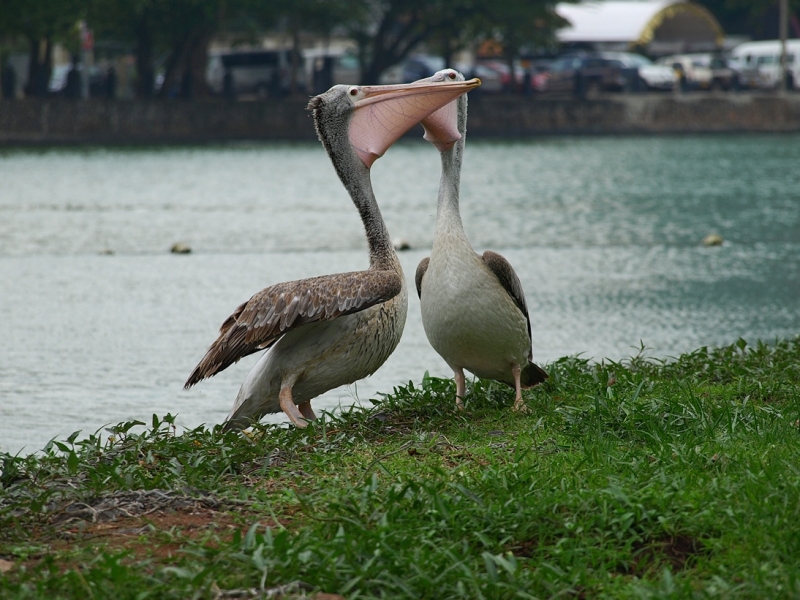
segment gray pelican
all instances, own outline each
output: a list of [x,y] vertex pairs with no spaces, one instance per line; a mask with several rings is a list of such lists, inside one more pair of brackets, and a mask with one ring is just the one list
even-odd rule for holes
[[[370,179],[370,166],[401,136],[422,119],[477,85],[473,82],[438,81],[411,85],[377,86],[337,86],[310,100],[308,107],[312,112],[317,134],[358,211],[366,231],[370,262],[368,269],[276,284],[259,292],[237,308],[223,323],[218,337],[186,381],[186,388],[219,372],[248,354],[268,349],[251,370],[242,385],[225,424],[226,429],[243,429],[266,414],[283,411],[296,426],[303,427],[315,417],[310,400],[330,389],[353,382],[374,373],[395,349],[403,332],[407,309],[407,293],[403,272],[373,192]],[[458,136],[454,128],[443,135]]]
[[[426,140],[436,145],[441,154],[442,168],[438,198],[436,224],[431,256],[422,260],[417,268],[415,280],[420,300],[423,326],[430,343],[454,371],[457,407],[462,409],[465,392],[464,368],[480,377],[499,381],[515,387],[516,395],[513,410],[525,409],[521,390],[535,385],[547,379],[547,374],[533,362],[530,320],[522,286],[518,277],[508,261],[498,253],[487,251],[479,256],[472,248],[463,227],[459,209],[459,187],[466,132],[467,100],[465,94],[422,121]],[[463,75],[448,68],[421,82],[443,80],[464,81]],[[449,131],[455,124],[460,135],[454,142]]]

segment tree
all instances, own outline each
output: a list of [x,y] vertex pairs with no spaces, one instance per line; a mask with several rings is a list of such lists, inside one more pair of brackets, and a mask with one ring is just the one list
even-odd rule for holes
[[555,3],[547,0],[505,0],[501,2],[488,2],[483,5],[482,16],[483,23],[480,27],[486,37],[492,39],[500,44],[511,75],[509,92],[514,84],[514,62],[524,47],[546,47],[554,44],[556,29],[565,25],[566,21],[555,13]]
[[85,16],[86,0],[37,0],[33,3],[29,0],[0,0],[0,30],[13,34],[20,34],[26,39],[29,47],[29,60],[28,83],[25,91],[28,96],[46,96],[52,69],[52,49],[55,42],[64,41],[77,50],[78,30],[78,22]]
[[361,84],[377,84],[382,71],[404,60],[418,47],[421,42],[429,38],[441,25],[442,12],[439,5],[447,0],[361,0],[349,3],[352,10],[343,25],[348,35],[356,42],[361,66]]
[[349,3],[351,15],[343,24],[346,31],[357,43],[362,66],[361,83],[375,83],[385,69],[401,62],[425,43],[433,50],[439,52],[449,63],[454,53],[481,38],[499,38],[511,62],[522,46],[551,40],[555,28],[564,22],[554,13],[554,2],[547,0],[441,0],[360,0]]
[[[744,35],[757,39],[774,39],[778,37],[778,0],[698,0],[700,4],[707,8],[715,17],[727,34]],[[800,24],[797,19],[800,14],[800,0],[789,0],[790,13],[795,15],[792,29],[795,37],[800,37]]]
[[171,94],[175,88],[179,87],[181,95],[188,97],[206,94],[205,73],[208,46],[214,34],[225,18],[226,0],[162,0],[159,4],[157,32],[170,51],[165,64],[164,80],[159,95],[164,98]]
[[157,18],[156,0],[92,0],[89,6],[87,19],[98,37],[105,37],[133,43],[136,62],[136,92],[139,97],[148,98],[153,95],[155,78],[154,59],[156,48],[156,28]]
[[251,0],[92,0],[89,16],[92,26],[104,35],[134,42],[137,71],[137,96],[150,97],[154,95],[155,69],[154,63],[158,55],[164,55],[164,79],[158,94],[162,97],[170,96],[177,88],[187,97],[206,93],[205,78],[208,45],[214,34],[225,25],[227,16],[249,5]]
[[312,33],[326,37],[330,35],[337,25],[346,19],[349,9],[349,3],[336,0],[278,0],[271,5],[272,10],[265,13],[262,8],[260,21],[265,30],[274,24],[288,32],[292,40],[290,93],[294,94],[297,90],[297,73],[300,67],[301,48],[300,43],[300,37],[303,32]]

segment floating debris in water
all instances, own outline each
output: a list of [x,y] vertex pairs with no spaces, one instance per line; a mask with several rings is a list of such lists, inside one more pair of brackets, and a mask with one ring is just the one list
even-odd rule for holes
[[723,244],[723,239],[719,234],[713,233],[708,235],[704,238],[702,242],[704,246],[719,246]]
[[404,238],[397,238],[393,241],[393,245],[395,250],[402,251],[411,249],[410,243]]
[[192,252],[191,247],[187,244],[180,242],[176,242],[178,243],[173,244],[171,248],[171,253],[178,254],[188,254]]
[[106,248],[98,252],[99,255],[113,255],[115,254],[114,250]]

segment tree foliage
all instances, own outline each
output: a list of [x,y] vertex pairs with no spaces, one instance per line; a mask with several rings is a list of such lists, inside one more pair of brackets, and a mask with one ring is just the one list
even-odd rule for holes
[[487,0],[362,0],[350,4],[353,8],[349,19],[344,23],[347,33],[357,42],[362,66],[361,83],[375,83],[384,70],[404,60],[424,43],[433,51],[444,57],[448,63],[455,52],[483,39],[493,39],[503,47],[508,57],[516,56],[522,46],[540,44],[551,40],[556,26],[564,22],[554,13],[555,3],[549,0],[506,0],[502,2]]
[[[696,0],[715,16],[727,34],[744,35],[757,39],[774,39],[778,37],[778,0]],[[800,0],[789,0],[789,9],[791,14],[795,15],[794,23],[790,25],[790,37],[800,37]]]
[[555,6],[552,2],[524,0],[509,0],[505,2],[487,3],[483,6],[480,23],[478,27],[479,33],[483,38],[497,41],[502,49],[502,54],[507,63],[510,73],[514,73],[514,60],[526,49],[530,50],[543,47],[552,46],[555,42],[555,30],[565,25],[566,21],[555,13]]
[[[52,46],[58,41],[74,52],[79,49],[79,22],[84,19],[100,38],[129,42],[136,56],[138,96],[153,96],[156,67],[163,68],[164,82],[159,93],[163,96],[181,90],[186,96],[204,92],[204,73],[209,43],[214,36],[224,31],[230,40],[239,37],[253,41],[268,31],[284,31],[294,45],[293,71],[299,67],[301,33],[322,35],[343,34],[353,39],[358,48],[362,83],[377,83],[382,73],[422,49],[444,57],[448,64],[458,50],[487,41],[494,41],[510,67],[523,50],[552,44],[554,31],[564,23],[554,12],[555,0],[337,0],[125,0],[0,0],[0,35],[26,40],[30,57],[28,94],[45,95],[52,67]],[[777,0],[698,0],[716,16],[726,32],[764,38],[777,36]],[[791,12],[800,15],[800,0],[789,0]],[[791,26],[796,36],[800,37],[800,24],[795,17]]]
[[133,43],[137,67],[137,94],[145,98],[154,94],[155,60],[159,57],[164,56],[164,81],[159,94],[168,95],[180,84],[187,96],[202,89],[207,49],[210,40],[224,22],[229,6],[238,4],[236,0],[92,0],[89,16],[91,25],[103,35]]
[[52,68],[52,47],[55,42],[65,42],[68,47],[77,50],[78,42],[77,22],[85,15],[86,4],[84,0],[0,0],[0,32],[7,34],[24,36],[29,48],[29,58],[28,87],[26,91],[29,95],[45,96]]

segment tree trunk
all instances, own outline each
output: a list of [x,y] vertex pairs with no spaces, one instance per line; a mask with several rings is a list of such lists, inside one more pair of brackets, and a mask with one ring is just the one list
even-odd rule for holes
[[136,43],[137,95],[141,98],[151,98],[154,93],[155,75],[153,65],[153,42],[152,31],[149,25],[149,19],[146,12],[139,20],[135,27]]
[[294,27],[292,31],[292,45],[290,71],[290,95],[294,96],[298,90],[298,69],[300,66],[300,41],[299,28]]
[[185,70],[187,55],[191,40],[185,39],[175,45],[166,61],[166,65],[163,82],[158,94],[158,98],[168,98],[175,86],[180,80]]
[[205,77],[208,60],[208,46],[211,40],[213,34],[212,30],[208,29],[198,33],[193,38],[187,59],[186,72],[184,76],[184,83],[188,78],[188,84],[189,88],[184,90],[184,97],[188,98],[197,97],[206,97],[211,93]]
[[509,69],[510,77],[505,93],[515,93],[517,90],[517,84],[514,66],[515,58],[517,54],[516,51],[512,53],[510,48],[507,48],[506,51],[507,52],[506,57],[507,65]]
[[[412,15],[409,19],[402,23],[389,19],[383,21],[374,36],[370,38],[365,36],[357,42],[359,46],[359,55],[363,56],[367,54],[371,54],[371,59],[366,68],[362,62],[361,85],[377,84],[383,71],[404,61],[419,45],[424,40],[429,36],[432,27],[420,27],[418,15]],[[371,47],[372,53],[367,51]]]
[[[52,71],[52,41],[49,36],[42,40],[34,36],[27,36],[30,46],[29,57],[28,80],[27,84],[24,89],[26,96],[43,98],[47,96],[48,92],[49,82]],[[42,51],[42,43],[44,43],[44,51]]]
[[36,95],[36,87],[35,83],[38,79],[39,75],[39,60],[40,40],[30,37],[29,38],[29,52],[28,75],[27,82],[24,89],[25,95],[33,97]]
[[445,66],[445,68],[454,68],[453,61],[453,55],[454,53],[452,49],[448,46],[443,53],[443,57]]

